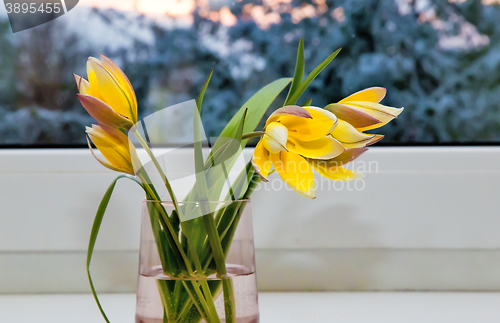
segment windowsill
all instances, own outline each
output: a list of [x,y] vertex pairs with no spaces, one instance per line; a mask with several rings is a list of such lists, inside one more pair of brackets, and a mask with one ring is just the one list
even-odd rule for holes
[[[409,290],[456,291],[500,291],[500,234],[500,206],[497,195],[500,188],[500,147],[380,147],[371,149],[358,160],[356,167],[366,165],[368,173],[360,190],[339,182],[325,181],[322,189],[318,188],[316,201],[303,198],[286,189],[276,174],[252,196],[252,204],[259,288],[263,291],[403,291]],[[43,150],[0,150],[1,211],[0,220],[0,272],[11,279],[0,280],[0,294],[54,293],[85,293],[90,291],[84,269],[89,235],[97,206],[110,182],[117,174],[104,168],[84,149]],[[98,291],[110,293],[133,292],[136,283],[140,220],[140,208],[143,192],[131,181],[123,181],[118,184],[111,200],[97,242],[92,272]],[[116,263],[123,268],[117,276]],[[37,275],[32,275],[32,268],[37,268]],[[248,149],[244,152],[250,157],[252,150]]]
[[[470,322],[478,323],[497,322],[500,317],[499,301],[500,293],[259,293],[261,323],[286,322],[290,323],[301,322],[400,322],[411,323],[415,322],[440,323],[445,322],[466,323]],[[104,322],[90,294],[68,294],[66,295],[36,295],[0,296],[0,321],[21,323],[36,322],[65,323],[69,321],[73,323]],[[100,298],[111,322],[133,322],[135,310],[135,294],[105,294]]]

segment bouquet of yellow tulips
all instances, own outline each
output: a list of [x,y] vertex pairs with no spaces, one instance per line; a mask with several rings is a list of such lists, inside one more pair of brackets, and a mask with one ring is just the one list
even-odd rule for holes
[[[235,294],[232,278],[227,269],[226,258],[244,208],[258,183],[266,180],[274,170],[287,185],[299,194],[308,198],[315,198],[314,171],[331,180],[344,181],[356,179],[363,175],[342,166],[360,156],[369,145],[381,140],[384,136],[364,132],[383,126],[399,115],[404,110],[379,104],[387,92],[384,88],[374,87],[363,90],[323,108],[312,106],[312,99],[297,104],[302,94],[319,73],[337,56],[339,48],[304,78],[304,47],[301,39],[298,50],[294,77],[279,79],[265,86],[250,98],[228,123],[206,157],[202,153],[202,127],[200,119],[203,98],[212,76],[211,72],[194,105],[193,130],[195,181],[186,197],[179,200],[169,178],[141,132],[137,101],[132,85],[121,69],[110,59],[101,55],[99,59],[90,57],[87,63],[87,80],[75,74],[81,104],[98,123],[87,128],[90,149],[93,155],[91,141],[105,159],[95,158],[105,167],[121,173],[111,184],[100,203],[93,226],[88,250],[87,272],[93,294],[104,319],[109,322],[98,300],[90,274],[90,265],[95,243],[104,214],[117,180],[123,178],[134,180],[144,191],[147,202],[147,211],[160,261],[163,280],[159,279],[157,285],[163,308],[163,319],[157,322],[238,322],[235,303]],[[160,197],[158,185],[154,185],[148,172],[137,156],[136,146],[141,146],[147,153],[169,196],[172,207],[166,208]],[[224,188],[242,150],[251,138],[259,138],[251,160],[247,162],[224,196]],[[262,130],[255,131],[266,111],[276,98],[290,84],[284,105],[270,115]],[[217,314],[215,303],[222,293],[224,309],[222,315]],[[210,282],[208,277],[216,277],[216,281]]]

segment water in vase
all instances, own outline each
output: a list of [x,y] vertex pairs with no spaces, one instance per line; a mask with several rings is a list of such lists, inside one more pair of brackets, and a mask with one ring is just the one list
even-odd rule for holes
[[[256,277],[256,273],[241,265],[233,265],[227,264],[228,275],[232,277],[234,288],[237,323],[259,323],[259,318],[258,301]],[[171,279],[164,275],[161,268],[154,268],[146,273],[140,273],[138,280],[136,318],[136,323],[163,323],[164,310],[158,290],[157,279],[167,280]],[[221,322],[225,322],[224,316],[224,299],[222,291],[215,301],[216,310]],[[214,276],[209,276],[207,280],[209,286],[216,284],[220,281]],[[201,322],[206,323],[203,319]]]

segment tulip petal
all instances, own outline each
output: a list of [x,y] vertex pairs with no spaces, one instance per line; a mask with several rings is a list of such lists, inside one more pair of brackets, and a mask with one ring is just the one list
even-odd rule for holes
[[137,99],[133,88],[128,78],[125,74],[112,60],[107,57],[103,55],[99,54],[99,56],[104,67],[113,74],[120,84],[125,91],[128,97],[130,102],[132,103],[133,115],[137,115]]
[[[96,160],[101,164],[107,168],[118,172],[126,172],[125,170],[118,168],[107,162],[102,160],[96,156],[91,145],[89,140],[87,136],[87,142],[91,153]],[[134,175],[133,173],[129,173],[129,174]]]
[[127,155],[123,155],[128,157],[129,153],[129,147],[130,141],[127,135],[121,131],[115,128],[105,125],[94,125],[91,127],[95,128],[99,128],[99,133],[100,133],[114,141],[119,148],[123,148]]
[[352,101],[347,104],[359,109],[371,115],[381,121],[381,123],[369,126],[363,127],[358,128],[358,130],[363,131],[369,130],[381,127],[391,121],[399,115],[405,108],[394,108],[385,106],[378,103],[366,102],[356,101]]
[[255,148],[254,153],[252,159],[252,164],[255,170],[261,177],[263,181],[267,182],[268,180],[267,178],[271,170],[272,164],[271,156],[269,152],[264,146],[261,139]]
[[325,161],[315,161],[311,162],[311,166],[322,176],[329,179],[337,181],[347,181],[359,179],[364,178],[363,173],[355,172],[346,168],[333,166],[328,168],[328,163]]
[[367,145],[367,146],[372,145],[382,140],[385,136],[383,135],[374,135],[374,137]]
[[382,115],[395,118],[396,117],[405,109],[403,108],[395,108],[387,106],[377,103],[361,101],[350,101],[347,105],[355,106],[368,110],[373,111],[371,112],[382,114]]
[[104,102],[104,99],[100,91],[97,79],[97,76],[93,69],[91,69],[89,65],[89,61],[87,61],[87,76],[89,85],[91,90],[90,93],[87,91],[89,95],[91,95]]
[[95,96],[108,104],[113,110],[129,119],[135,123],[137,119],[134,113],[132,104],[125,92],[125,91],[113,75],[103,66],[99,60],[91,57],[87,62],[87,71],[90,85],[94,94],[96,94],[95,89],[97,89],[101,97],[94,95]]
[[312,117],[308,111],[304,108],[299,106],[294,105],[292,106],[286,106],[278,109],[273,112],[269,117],[266,123],[266,125],[272,122],[277,121],[279,117],[292,115],[298,117],[311,119]]
[[264,146],[269,152],[274,153],[278,153],[282,150],[287,150],[286,146],[288,135],[288,130],[285,126],[278,122],[272,122],[266,126],[265,130],[265,134],[261,140]]
[[73,75],[75,79],[77,86],[79,85],[80,81],[80,79],[83,77],[79,75],[78,75],[75,73],[73,73]]
[[304,158],[297,154],[291,152],[281,151],[280,153],[271,155],[271,157],[274,167],[284,182],[297,193],[308,198],[315,198],[315,188],[314,175],[308,162]]
[[126,173],[132,174],[134,173],[130,155],[128,137],[120,131],[104,125],[99,126],[94,124],[91,128],[87,127],[87,133],[94,144],[110,164]]
[[107,125],[116,128],[120,128],[129,129],[134,125],[131,121],[124,117],[118,114],[110,107],[102,101],[94,97],[87,95],[78,94],[79,99],[83,106],[90,115],[101,124]]
[[336,115],[329,111],[321,108],[310,106],[309,107],[305,107],[305,109],[314,117],[312,118],[321,119],[325,119],[329,120],[334,123],[333,124],[328,133],[330,133],[337,125],[338,119]]
[[344,103],[352,101],[364,101],[378,103],[384,98],[387,92],[386,88],[380,87],[372,87],[360,91],[353,94],[349,96],[338,102],[339,103]]
[[329,160],[322,160],[308,159],[308,161],[315,170],[321,175],[327,178],[334,180],[340,180],[340,181],[352,179],[358,179],[364,177],[364,175],[350,170],[340,167],[354,160],[369,149],[365,148],[355,148],[353,149],[348,149],[338,156]]
[[268,119],[267,124],[271,122],[278,122],[284,125],[289,130],[289,136],[292,135],[298,140],[307,141],[316,140],[326,136],[328,134],[336,127],[337,119],[334,114],[326,110],[314,107],[301,108],[307,110],[312,118],[299,117],[295,115],[282,115]]
[[98,137],[90,136],[92,141],[96,147],[106,159],[109,163],[127,173],[133,173],[133,168],[131,162],[124,157],[120,151],[116,149],[113,145],[111,145],[106,141]]
[[339,119],[338,125],[331,134],[334,138],[341,142],[344,147],[349,148],[359,148],[364,147],[371,142],[375,135],[371,135],[365,134],[360,132],[346,121]]
[[288,139],[287,147],[289,151],[300,155],[307,158],[324,159],[330,159],[335,157],[339,155],[346,150],[340,142],[333,138],[328,136],[323,137],[319,139],[310,141],[302,141],[297,139],[290,135]]
[[362,154],[369,149],[367,148],[354,148],[352,149],[346,149],[343,153],[338,156],[327,161],[328,162],[327,166],[330,167],[334,167],[332,166],[338,167],[342,166],[356,159]]
[[92,129],[91,134],[105,141],[121,156],[128,162],[131,159],[130,154],[130,148],[131,144],[128,136],[121,131],[117,129],[104,125],[92,125]]
[[351,106],[343,104],[334,103],[326,106],[325,109],[333,113],[340,119],[346,121],[356,128],[368,127],[377,124],[382,122],[376,118],[368,113],[365,112],[358,108]]
[[87,95],[91,95],[91,90],[89,82],[79,75],[73,74],[75,78],[79,92],[79,94]]

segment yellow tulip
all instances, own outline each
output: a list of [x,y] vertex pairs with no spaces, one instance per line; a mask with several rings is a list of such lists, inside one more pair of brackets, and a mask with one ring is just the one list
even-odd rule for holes
[[338,126],[338,121],[334,113],[315,107],[286,106],[275,111],[269,118],[266,123],[263,136],[256,146],[252,160],[253,166],[265,182],[273,165],[277,172],[286,184],[298,193],[309,198],[314,198],[315,183],[311,163],[318,160],[329,160],[338,156],[346,150],[340,142],[328,135]]
[[398,116],[405,108],[395,108],[382,105],[380,102],[386,95],[386,89],[379,87],[372,87],[353,94],[337,103],[331,104],[325,107],[325,109],[335,114],[339,120],[339,126],[332,132],[332,136],[337,139],[347,148],[358,148],[370,145],[382,139],[384,135],[365,134],[364,131],[375,129],[383,126]]
[[94,154],[89,141],[87,139],[91,153],[98,161],[100,163],[106,167],[115,171],[134,175],[134,170],[132,162],[128,137],[121,131],[105,125],[92,125],[92,127],[86,127],[86,132],[93,143],[106,159],[108,161],[101,160]]
[[75,75],[75,77],[79,91],[78,96],[82,104],[89,114],[101,124],[107,125],[116,128],[130,129],[137,121],[137,101],[135,93],[129,80],[120,68],[110,59],[100,54],[100,60],[90,56],[87,62],[87,69],[88,81],[81,76]]
[[362,131],[378,128],[386,124],[399,115],[404,110],[385,106],[379,103],[384,98],[386,90],[382,88],[370,88],[354,94],[336,104],[331,104],[325,108],[289,106],[276,110],[269,118],[266,123],[263,136],[256,146],[252,160],[253,166],[265,182],[273,166],[285,183],[298,193],[309,198],[314,198],[314,180],[313,169],[322,176],[333,180],[342,181],[359,179],[364,176],[341,166],[355,159],[366,150],[365,146],[372,144],[382,139],[383,135],[366,134]]

